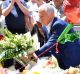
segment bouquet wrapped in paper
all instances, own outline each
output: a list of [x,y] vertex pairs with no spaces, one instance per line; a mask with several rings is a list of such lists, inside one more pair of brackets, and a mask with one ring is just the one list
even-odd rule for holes
[[13,34],[6,29],[0,29],[0,62],[7,59],[16,58],[21,58],[19,57],[25,56],[30,53],[35,51],[36,50],[38,45],[35,44],[38,44],[38,40],[37,35],[34,35],[32,38],[30,32],[23,34]]

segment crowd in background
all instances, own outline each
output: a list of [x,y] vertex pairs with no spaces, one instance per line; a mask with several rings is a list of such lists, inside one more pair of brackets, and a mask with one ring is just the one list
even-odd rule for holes
[[[64,9],[62,10],[62,4],[63,4],[63,0],[24,0],[25,1],[27,7],[26,7],[30,11],[29,16],[26,16],[25,19],[27,21],[25,23],[26,23],[26,28],[27,28],[27,31],[30,31],[32,29],[33,25],[35,23],[36,20],[40,20],[38,19],[38,14],[37,14],[38,8],[41,5],[45,3],[52,5],[54,8],[55,11],[54,11],[55,13],[54,13],[56,17],[58,17],[64,20],[66,17],[65,15],[68,15],[66,14],[64,15],[65,12],[63,13],[63,11]],[[5,20],[4,19],[6,18],[4,16],[1,16],[1,13],[2,11],[1,11],[2,3],[3,3],[3,1],[6,1],[6,0],[2,0],[0,1],[0,23],[1,25],[0,25],[1,27],[5,27],[6,25],[5,25]],[[64,5],[63,6],[66,5],[67,3],[65,4],[65,1],[67,1],[65,0],[64,2]],[[65,10],[67,10],[67,8],[65,8]],[[33,18],[33,20],[31,20]],[[35,17],[35,16],[37,16]],[[79,3],[79,2],[78,2]],[[74,3],[73,3],[74,4]],[[73,6],[74,7],[74,6]],[[30,17],[29,17],[30,16]]]
[[[25,19],[27,21],[25,23],[26,23],[26,27],[29,32],[32,29],[34,23],[37,23],[35,21],[40,19],[38,19],[38,14],[37,13],[38,13],[38,8],[41,5],[45,3],[47,3],[53,5],[55,11],[55,14],[58,17],[62,18],[63,17],[63,13],[61,8],[61,5],[62,5],[62,0],[56,1],[56,0],[50,1],[50,0],[25,0],[25,1],[27,8],[30,11],[29,16],[26,16]],[[6,18],[4,16],[1,16],[1,7],[2,7],[2,4],[4,0],[0,1],[0,15],[1,17],[0,17],[0,20],[1,22],[0,22],[2,27],[5,27],[5,20],[4,19]],[[33,17],[33,20],[32,20]],[[29,16],[31,16],[29,17]],[[6,0],[5,0],[6,1]],[[63,19],[64,19],[64,18]]]

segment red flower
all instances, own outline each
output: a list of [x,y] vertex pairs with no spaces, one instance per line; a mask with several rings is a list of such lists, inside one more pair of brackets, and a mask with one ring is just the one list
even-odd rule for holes
[[4,36],[2,35],[0,35],[0,40],[3,40]]
[[47,64],[48,65],[52,64],[52,62],[50,61],[48,61]]
[[80,24],[80,0],[64,0],[63,3],[62,8],[64,13],[67,17],[67,20],[75,24]]

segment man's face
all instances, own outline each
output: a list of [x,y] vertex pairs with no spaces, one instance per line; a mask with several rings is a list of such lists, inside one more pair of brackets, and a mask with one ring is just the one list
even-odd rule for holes
[[57,9],[59,7],[62,2],[62,0],[52,0],[54,3]]
[[40,10],[42,11],[39,11],[39,16],[42,23],[47,26],[48,24],[47,25],[48,19],[48,15],[44,10]]

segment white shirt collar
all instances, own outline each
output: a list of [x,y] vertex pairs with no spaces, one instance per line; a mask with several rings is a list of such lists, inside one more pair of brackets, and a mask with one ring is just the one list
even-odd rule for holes
[[50,32],[51,24],[52,24],[54,17],[51,21],[46,27],[48,31],[49,34]]

